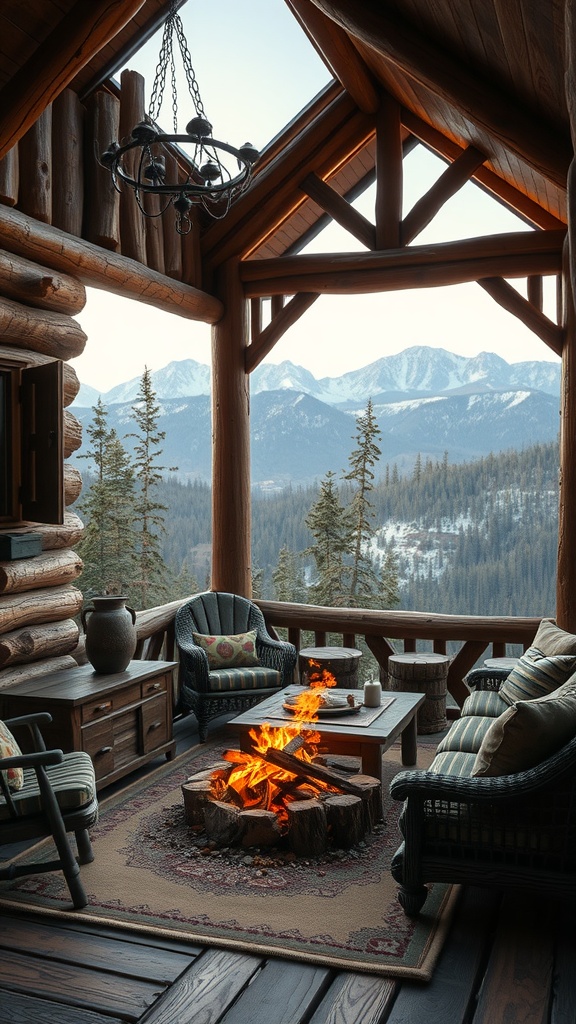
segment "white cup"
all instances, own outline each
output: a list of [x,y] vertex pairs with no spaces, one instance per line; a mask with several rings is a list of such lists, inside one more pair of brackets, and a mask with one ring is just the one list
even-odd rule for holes
[[367,707],[380,707],[382,691],[381,684],[379,681],[372,680],[374,681],[367,681],[364,685],[364,705]]

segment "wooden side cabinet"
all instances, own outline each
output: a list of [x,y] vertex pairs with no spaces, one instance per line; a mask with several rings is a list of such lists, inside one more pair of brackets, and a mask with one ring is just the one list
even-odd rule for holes
[[47,746],[65,751],[83,750],[90,754],[94,764],[98,790],[112,783],[161,754],[172,760],[175,750],[172,728],[172,675],[176,662],[132,661],[124,672],[102,675],[95,673],[90,665],[61,671],[20,683],[0,693],[1,715],[5,718],[47,710],[52,716],[52,723],[43,729]]

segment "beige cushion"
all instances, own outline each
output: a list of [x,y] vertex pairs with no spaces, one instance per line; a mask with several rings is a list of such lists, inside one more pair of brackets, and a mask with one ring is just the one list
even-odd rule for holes
[[[0,758],[20,756],[22,752],[16,740],[11,732],[4,722],[0,721]],[[17,791],[22,788],[24,780],[24,773],[22,768],[16,767],[9,767],[3,772],[9,788],[13,791]]]
[[206,652],[210,669],[234,668],[243,667],[251,667],[259,665],[259,660],[256,651],[256,630],[234,635],[205,635],[193,632],[194,642]]
[[551,619],[543,619],[540,624],[531,646],[538,648],[546,656],[569,655],[576,655],[576,635],[567,632],[558,627]]
[[572,679],[557,690],[538,699],[517,702],[492,723],[485,736],[476,757],[472,772],[472,776],[498,776],[512,774],[535,766],[548,758],[576,735],[576,680]]

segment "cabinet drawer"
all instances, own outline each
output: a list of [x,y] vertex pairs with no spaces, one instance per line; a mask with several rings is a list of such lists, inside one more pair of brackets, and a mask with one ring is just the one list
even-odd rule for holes
[[167,712],[167,702],[165,693],[146,701],[141,707],[142,753],[148,753],[169,739]]
[[144,681],[141,685],[141,695],[143,699],[154,696],[155,694],[167,692],[169,676],[166,674]]
[[86,724],[109,715],[116,711],[131,704],[136,703],[140,700],[140,685],[131,685],[117,690],[87,703],[82,706],[82,723]]
[[82,731],[82,747],[92,758],[97,779],[101,778],[112,772],[114,765],[114,737],[112,720],[105,719],[85,727]]

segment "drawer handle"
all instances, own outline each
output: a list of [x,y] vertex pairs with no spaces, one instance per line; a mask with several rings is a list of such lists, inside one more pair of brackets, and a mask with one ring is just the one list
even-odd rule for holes
[[149,691],[156,691],[161,689],[161,684],[157,682],[155,683],[150,685],[148,688]]
[[112,702],[109,701],[98,706],[94,709],[94,713],[104,712],[110,710],[112,707]]
[[96,756],[104,754],[106,754],[112,751],[112,746],[104,746],[97,751],[97,755]]
[[149,727],[148,731],[150,732],[159,728],[163,724],[159,721],[150,724]]

